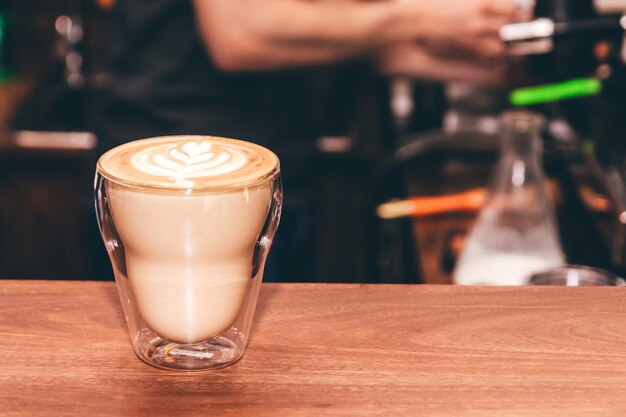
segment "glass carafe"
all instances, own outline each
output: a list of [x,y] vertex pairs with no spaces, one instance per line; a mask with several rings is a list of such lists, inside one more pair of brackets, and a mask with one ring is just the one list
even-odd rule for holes
[[532,274],[545,269],[562,265],[564,258],[555,223],[554,210],[547,193],[545,178],[542,167],[542,148],[541,132],[545,123],[542,115],[524,110],[509,110],[500,115],[501,143],[501,155],[488,188],[486,199],[475,224],[469,234],[454,271],[454,283],[462,285],[525,285]]

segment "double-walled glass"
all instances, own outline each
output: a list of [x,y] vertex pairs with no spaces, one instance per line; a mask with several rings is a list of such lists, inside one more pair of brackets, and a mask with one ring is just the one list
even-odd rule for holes
[[[140,182],[141,175],[162,174],[174,168],[186,175],[196,166],[207,166],[207,157],[197,151],[212,138],[188,137],[166,137],[135,142],[140,144],[152,141],[163,147],[171,141],[176,159],[170,164],[163,162],[168,151],[153,158],[163,170],[148,170],[140,175],[124,177],[125,165],[115,160],[115,170],[109,168],[111,156],[117,157],[115,149],[104,155],[98,162],[95,181],[95,201],[100,230],[112,264],[134,351],[140,359],[156,367],[192,371],[224,367],[237,361],[244,354],[263,275],[264,264],[279,222],[282,200],[282,190],[278,160],[270,167],[237,183],[233,174],[226,181],[197,181],[201,172],[191,182],[176,178],[164,188],[151,178]],[[131,160],[143,161],[144,156],[131,155]],[[124,152],[133,154],[132,141]],[[239,141],[231,141],[237,144],[247,144]]]

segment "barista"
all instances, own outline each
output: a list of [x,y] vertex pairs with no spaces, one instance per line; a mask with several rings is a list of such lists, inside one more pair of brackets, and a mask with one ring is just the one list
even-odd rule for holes
[[513,0],[385,1],[370,2],[351,0],[118,0],[111,9],[112,25],[109,87],[99,106],[95,123],[104,150],[132,139],[171,134],[207,134],[245,139],[269,147],[280,156],[285,184],[285,211],[267,277],[281,280],[314,278],[312,247],[312,215],[310,209],[310,181],[314,174],[312,168],[313,142],[317,135],[313,106],[316,97],[315,74],[321,68],[358,57],[371,60],[380,72],[441,80],[456,79],[491,81],[500,77],[502,46],[497,36],[498,28],[517,14]]

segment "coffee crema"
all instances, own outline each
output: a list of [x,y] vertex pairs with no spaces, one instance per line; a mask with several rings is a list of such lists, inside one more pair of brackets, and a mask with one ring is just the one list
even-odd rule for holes
[[121,184],[138,187],[170,190],[199,191],[205,190],[218,191],[254,185],[276,174],[279,167],[278,159],[274,153],[258,145],[233,139],[210,136],[171,136],[146,139],[131,142],[113,149],[104,154],[98,162],[98,170],[104,177]]

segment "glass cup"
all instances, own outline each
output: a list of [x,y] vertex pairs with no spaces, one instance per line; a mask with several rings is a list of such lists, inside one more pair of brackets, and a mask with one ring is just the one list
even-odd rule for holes
[[626,286],[624,279],[608,271],[603,269],[579,265],[566,265],[564,266],[549,269],[533,274],[530,278],[529,285],[548,285],[571,286]]
[[102,156],[97,164],[95,182],[95,200],[99,227],[112,264],[134,351],[142,361],[159,368],[196,371],[225,367],[239,360],[244,354],[263,275],[265,261],[279,222],[282,202],[282,190],[278,157],[260,146],[230,139],[193,136],[174,136],[135,141],[113,149]]

